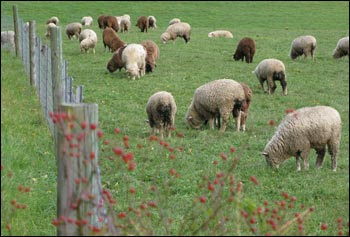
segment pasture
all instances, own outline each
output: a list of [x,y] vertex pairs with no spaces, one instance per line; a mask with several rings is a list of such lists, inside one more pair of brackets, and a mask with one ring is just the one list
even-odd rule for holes
[[[297,204],[316,207],[304,227],[307,234],[314,235],[337,235],[337,217],[349,221],[349,57],[333,60],[332,53],[339,39],[349,35],[349,2],[158,2],[11,2],[1,1],[1,14],[12,21],[12,5],[17,4],[20,18],[25,21],[36,20],[36,34],[45,39],[46,20],[53,16],[59,17],[63,43],[63,58],[69,62],[68,72],[74,79],[74,86],[84,84],[85,103],[97,103],[99,110],[99,127],[113,146],[122,146],[122,135],[130,137],[130,150],[134,152],[137,167],[133,173],[123,172],[114,160],[108,159],[113,156],[112,150],[101,141],[99,147],[99,155],[103,187],[108,188],[117,201],[116,212],[125,211],[130,204],[154,198],[153,193],[148,191],[150,186],[155,185],[160,188],[171,180],[166,203],[169,216],[174,219],[171,229],[172,233],[178,233],[184,214],[192,205],[192,200],[206,192],[198,188],[203,176],[213,177],[227,166],[221,161],[220,153],[230,154],[230,148],[235,146],[237,154],[241,154],[237,167],[233,172],[236,180],[242,181],[244,193],[243,200],[253,206],[260,204],[265,200],[280,200],[282,191],[297,197]],[[55,235],[56,231],[51,222],[56,214],[56,166],[52,138],[41,113],[35,90],[30,87],[19,58],[1,51],[1,157],[2,173],[1,189],[2,203],[2,220],[6,219],[5,213],[9,211],[9,203],[17,194],[18,185],[30,186],[31,190],[28,197],[19,197],[28,205],[27,209],[17,213],[12,224],[13,235]],[[333,107],[339,111],[342,121],[342,133],[337,172],[331,170],[330,156],[327,152],[322,170],[315,169],[316,154],[313,149],[309,154],[310,170],[296,172],[295,158],[290,158],[277,170],[271,169],[260,154],[289,108],[324,105]],[[254,91],[245,132],[235,132],[232,117],[225,133],[209,129],[208,124],[197,131],[186,126],[184,118],[195,89],[211,80],[229,78],[246,84]],[[98,28],[97,17],[103,14],[116,16],[126,14],[131,15],[131,29],[126,33],[117,33],[125,43],[138,43],[147,39],[153,40],[160,47],[160,56],[154,71],[135,81],[128,79],[124,69],[111,74],[105,69],[112,53],[103,50],[102,31]],[[182,146],[185,150],[176,153],[176,159],[170,160],[167,152],[154,143],[149,142],[150,128],[146,121],[146,102],[153,93],[162,90],[172,93],[177,105],[175,124],[176,128],[168,142],[175,148]],[[267,58],[276,58],[284,62],[286,67],[288,95],[284,97],[279,82],[275,93],[269,96],[262,92],[257,78],[252,72],[260,61]],[[82,17],[91,15],[94,20],[91,27],[98,35],[96,53],[81,54],[77,40],[69,40],[65,33],[65,26],[72,22],[80,22]],[[292,61],[289,56],[292,39],[305,34],[313,35],[317,39],[316,60],[302,58]],[[169,20],[176,17],[192,26],[191,41],[187,44],[179,37],[175,43],[161,44],[160,35],[166,30]],[[231,60],[239,40],[244,37],[251,37],[256,41],[257,49],[252,64]],[[158,28],[143,33],[134,25],[140,15],[156,16]],[[232,32],[234,38],[207,38],[208,32],[224,29]],[[151,220],[155,235],[165,235],[156,212]],[[181,176],[172,180],[168,172],[173,167]],[[255,187],[249,180],[253,174],[261,183]],[[132,198],[128,193],[130,186],[139,190]],[[329,227],[325,232],[320,229],[321,223],[328,223]],[[1,232],[6,235],[5,222],[1,221]],[[114,128],[120,128],[121,135],[115,135]],[[11,179],[6,176],[10,170],[15,176]],[[213,165],[214,160],[220,161],[217,166]],[[137,148],[139,143],[143,146],[141,150]],[[274,125],[268,124],[273,119]],[[182,138],[175,134],[183,134]]]

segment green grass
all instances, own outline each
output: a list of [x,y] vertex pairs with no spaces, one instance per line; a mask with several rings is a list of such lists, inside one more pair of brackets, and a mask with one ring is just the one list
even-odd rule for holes
[[[212,166],[212,161],[219,158],[221,152],[229,153],[229,148],[233,145],[242,156],[234,173],[237,180],[242,180],[245,188],[244,198],[260,203],[266,199],[271,201],[281,199],[282,190],[298,197],[298,203],[316,206],[306,228],[311,235],[336,235],[335,227],[323,232],[319,229],[320,223],[326,222],[334,226],[338,217],[349,218],[349,58],[333,60],[331,56],[338,39],[348,35],[349,9],[348,2],[52,2],[1,2],[2,13],[12,17],[12,5],[16,3],[21,18],[25,21],[36,20],[36,32],[43,40],[46,29],[45,20],[56,15],[60,20],[63,42],[63,56],[69,63],[69,75],[74,77],[74,85],[85,85],[84,95],[86,103],[97,103],[99,107],[99,126],[112,144],[120,144],[120,137],[116,137],[113,132],[115,127],[121,128],[122,133],[128,135],[137,163],[137,171],[127,176],[132,185],[139,189],[146,188],[154,182],[159,185],[168,177],[167,173],[172,164],[181,175],[172,187],[168,202],[174,222],[174,229],[178,229],[182,215],[191,204],[191,200],[202,193],[197,187],[203,175],[213,175],[220,168]],[[12,232],[19,235],[55,235],[55,228],[50,224],[55,215],[56,193],[55,188],[56,170],[52,139],[41,113],[35,90],[31,88],[20,60],[2,51],[1,60],[1,162],[6,171],[11,169],[16,176],[10,181],[2,176],[2,199],[7,209],[9,200],[17,195],[16,187],[20,184],[31,186],[30,198],[25,199],[29,209],[17,213]],[[272,118],[277,124],[285,117],[285,109],[327,104],[340,112],[343,123],[337,173],[331,172],[330,155],[326,155],[323,170],[316,170],[314,166],[316,156],[314,151],[310,153],[310,170],[296,173],[295,159],[287,160],[279,170],[270,170],[260,153],[276,130],[267,123]],[[210,81],[222,78],[230,78],[247,84],[254,91],[245,134],[234,132],[232,121],[224,134],[206,127],[199,130],[189,129],[184,122],[184,117],[196,88]],[[132,26],[129,33],[117,34],[126,43],[139,43],[147,38],[155,41],[161,50],[155,71],[135,81],[128,80],[124,70],[111,74],[106,71],[106,65],[112,54],[103,51],[102,31],[97,28],[97,17],[102,14],[120,15],[127,14],[131,15]],[[175,164],[168,161],[160,151],[152,151],[147,140],[151,130],[146,123],[146,104],[149,96],[160,90],[165,90],[172,93],[177,105],[176,130],[185,134],[183,140],[174,136],[168,141],[175,147],[184,146],[185,150],[177,159]],[[285,63],[288,82],[288,96],[283,96],[280,84],[273,95],[268,96],[261,91],[257,78],[251,72],[262,59],[277,58]],[[112,153],[101,145],[99,153],[103,185],[111,190],[118,201],[118,211],[127,208],[125,179],[117,170],[114,162],[106,159]],[[96,54],[81,54],[76,40],[68,40],[65,34],[65,25],[72,22],[80,22],[81,17],[91,15],[94,20],[92,28],[99,36]],[[317,38],[316,61],[301,59],[293,61],[288,57],[291,41],[299,35],[311,34]],[[162,44],[159,37],[165,30],[170,19],[177,17],[192,26],[191,42],[187,44],[180,38],[174,43]],[[232,61],[232,55],[239,40],[247,36],[254,38],[258,47],[252,64]],[[145,34],[135,27],[136,19],[142,15],[155,15],[158,28]],[[207,33],[217,29],[231,30],[234,39],[208,38]],[[248,180],[251,175],[257,176],[261,185],[254,189]],[[138,201],[153,197],[148,193],[144,195],[139,194],[134,198]],[[138,152],[135,144],[142,144],[147,147]],[[248,142],[248,148],[242,151],[242,146]],[[164,234],[160,227],[155,233]],[[1,229],[6,234],[2,220]]]

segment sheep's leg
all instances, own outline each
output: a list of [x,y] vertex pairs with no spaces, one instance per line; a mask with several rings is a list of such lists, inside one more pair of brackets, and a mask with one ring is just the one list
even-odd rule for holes
[[250,53],[249,51],[246,56],[245,54],[245,57],[246,63],[250,63],[250,56],[251,58]]
[[235,119],[235,127],[236,131],[240,131],[240,128],[241,124],[240,126],[241,122],[241,111],[239,111],[238,115]]
[[214,127],[214,121],[215,119],[214,118],[210,118],[208,121],[210,129],[212,129],[213,131]]
[[171,130],[168,126],[165,130],[167,138],[171,138]]
[[269,96],[270,95],[273,93],[272,89],[273,91],[274,83],[272,77],[267,77],[268,92]]
[[339,146],[340,145],[336,142],[332,141],[333,140],[332,138],[330,142],[328,142],[328,151],[331,156],[332,170],[335,171],[336,171],[337,165],[337,157]]
[[324,147],[320,149],[316,149],[317,156],[316,163],[316,168],[322,168],[323,163],[326,151],[325,147]]
[[296,161],[297,171],[301,171],[300,157],[298,157],[300,156],[296,157]]
[[156,135],[157,129],[158,128],[154,127],[152,129],[152,135]]
[[280,81],[283,91],[283,95],[285,95],[286,97],[287,93],[287,81],[286,83],[285,79],[283,79]]
[[264,92],[265,92],[264,85],[263,85],[265,80],[263,78],[259,78],[259,80],[261,87],[263,91]]
[[162,139],[164,138],[163,134],[164,130],[163,132],[163,127],[161,127],[163,126],[159,127],[159,132],[161,140]]
[[309,165],[308,158],[309,152],[310,150],[308,149],[303,151],[302,151],[300,155],[303,160],[304,166],[304,170],[308,170],[309,169]]
[[222,122],[222,127],[220,128],[220,132],[224,132],[225,131],[228,124],[229,120],[230,113],[226,113],[224,114],[220,114],[221,116],[223,121]]
[[312,47],[311,52],[312,59],[314,62],[315,52],[316,48]]

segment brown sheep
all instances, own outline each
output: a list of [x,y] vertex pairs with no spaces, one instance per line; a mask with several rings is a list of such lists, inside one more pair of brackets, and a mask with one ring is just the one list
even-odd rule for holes
[[125,46],[124,46],[120,48],[113,54],[113,56],[110,60],[107,65],[107,68],[109,72],[113,72],[119,69],[120,72],[122,68],[126,66],[122,60],[122,56],[123,50],[127,47]]
[[237,48],[234,54],[233,55],[233,59],[236,61],[241,59],[243,62],[244,56],[247,63],[252,63],[253,61],[253,57],[255,53],[256,49],[256,45],[255,41],[252,38],[246,37],[239,41]]
[[146,73],[150,72],[154,71],[153,70],[156,66],[156,61],[159,57],[160,53],[159,48],[156,43],[150,40],[146,40],[141,43],[141,45],[145,48],[147,53],[146,60]]
[[107,45],[109,49],[109,51],[114,52],[119,48],[125,45],[126,45],[123,41],[119,39],[119,38],[114,31],[114,30],[108,27],[103,31],[103,42],[105,50]]
[[113,29],[116,32],[118,32],[119,28],[119,25],[117,19],[113,16],[105,16],[103,20],[103,24],[104,24],[103,28],[109,27]]
[[147,32],[148,28],[149,28],[149,24],[147,16],[140,16],[137,22],[136,26],[138,26],[141,30],[141,32]]
[[104,29],[104,18],[107,16],[104,15],[102,15],[98,17],[98,24],[100,29]]

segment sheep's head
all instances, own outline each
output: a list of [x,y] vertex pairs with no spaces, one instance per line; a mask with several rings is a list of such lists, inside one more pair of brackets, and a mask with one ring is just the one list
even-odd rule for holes
[[188,110],[185,118],[186,120],[185,122],[193,128],[198,129],[199,129],[201,125],[202,125],[204,121],[200,118],[197,112],[193,107],[193,104],[191,104]]
[[108,71],[112,73],[113,72],[117,70],[116,64],[114,63],[112,59],[108,62],[107,67]]
[[302,54],[303,53],[300,54],[297,50],[293,49],[292,49],[290,53],[291,60],[292,58],[293,60],[297,58],[298,56]]
[[261,154],[264,156],[267,163],[270,167],[275,168],[279,168],[280,162],[278,162],[278,160],[273,157],[271,157],[271,155],[266,151],[262,152]]
[[233,54],[233,58],[236,62],[237,61],[241,59],[241,55],[240,54],[236,52],[236,53]]
[[162,42],[165,44],[170,38],[170,34],[168,32],[164,32],[161,36],[162,37],[160,37]]

